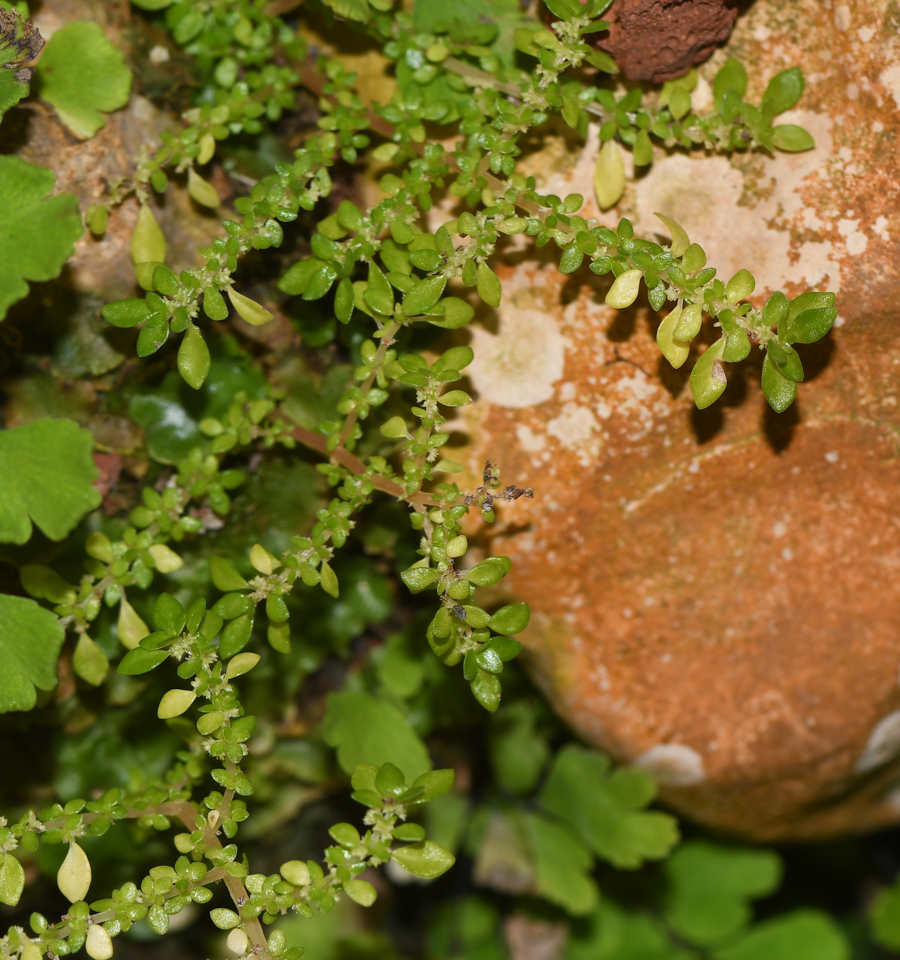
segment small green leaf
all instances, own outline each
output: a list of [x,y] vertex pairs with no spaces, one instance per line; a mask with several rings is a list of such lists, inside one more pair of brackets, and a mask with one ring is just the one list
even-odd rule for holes
[[793,67],[779,73],[770,80],[762,99],[760,109],[764,125],[769,125],[773,117],[788,110],[798,102],[804,90],[804,80],[800,68]]
[[452,390],[437,397],[438,404],[454,407],[465,406],[472,403],[472,397],[462,390]]
[[496,275],[485,262],[480,262],[477,268],[477,280],[476,285],[477,291],[482,300],[488,305],[495,308],[499,307],[501,301],[502,291],[500,282]]
[[776,125],[772,131],[772,144],[778,149],[788,152],[800,152],[815,148],[815,141],[812,135],[802,127],[792,124]]
[[217,209],[220,205],[221,201],[215,187],[198,174],[192,166],[188,170],[188,193],[193,200],[202,206],[212,209]]
[[718,71],[714,80],[713,89],[714,102],[717,110],[721,112],[723,98],[726,90],[730,89],[736,92],[740,99],[747,90],[748,78],[747,71],[741,63],[734,58],[729,58]]
[[647,130],[641,129],[638,132],[633,145],[633,160],[636,167],[647,166],[652,162],[653,156],[653,149],[649,134]]
[[562,255],[560,259],[559,268],[561,274],[568,275],[574,273],[581,265],[585,256],[574,241],[565,247]]
[[498,583],[510,570],[510,559],[505,558],[490,558],[461,573],[462,579],[479,586],[488,586]]
[[786,342],[812,343],[822,338],[831,328],[837,315],[834,294],[811,291],[800,295],[790,302],[787,315]]
[[210,912],[210,917],[215,926],[223,930],[230,930],[240,924],[240,918],[238,914],[233,911],[226,908],[216,908]]
[[109,668],[109,660],[100,648],[86,633],[82,633],[79,637],[73,656],[73,667],[77,675],[81,677],[94,686],[98,686],[106,678]]
[[685,229],[672,219],[660,213],[653,214],[664,224],[669,231],[672,237],[671,252],[673,257],[682,257],[691,245],[688,235]]
[[707,349],[697,362],[691,372],[690,379],[690,386],[695,403],[698,409],[705,409],[718,399],[724,391],[727,384],[727,378],[722,362],[726,338],[722,338]]
[[400,576],[404,583],[412,592],[417,593],[436,583],[440,576],[439,572],[433,568],[425,566],[413,566],[401,572]]
[[457,329],[469,323],[474,316],[474,308],[464,300],[454,297],[448,297],[439,302],[444,308],[443,316],[430,316],[425,319],[432,325],[446,329]]
[[625,189],[626,179],[624,162],[620,148],[614,140],[608,140],[600,150],[594,169],[593,182],[595,197],[601,210],[605,210],[615,205],[621,197]]
[[91,866],[87,856],[77,842],[71,841],[69,845],[68,852],[57,874],[57,884],[61,892],[72,904],[85,899],[90,887],[92,876]]
[[150,309],[144,299],[132,298],[113,302],[103,307],[101,313],[104,319],[116,327],[129,328],[147,320],[151,313]]
[[455,771],[451,769],[441,769],[439,770],[432,770],[421,775],[413,781],[412,787],[420,787],[425,791],[419,802],[423,803],[432,801],[449,792],[455,782]]
[[442,875],[455,864],[455,857],[439,844],[433,841],[425,840],[392,851],[391,858],[410,873],[423,879],[433,879]]
[[239,316],[246,322],[254,326],[261,326],[274,320],[274,315],[255,301],[239,293],[230,286],[227,291],[231,302]]
[[432,277],[418,281],[404,296],[402,302],[402,308],[406,316],[411,317],[419,315],[432,308],[439,299],[446,285],[446,279],[442,277]]
[[745,299],[751,295],[755,287],[755,279],[751,273],[745,269],[741,269],[729,280],[725,287],[725,296],[729,303],[734,304],[741,300]]
[[369,263],[368,282],[363,294],[363,298],[366,304],[377,313],[383,316],[389,316],[393,314],[394,308],[394,297],[392,289],[382,272],[374,262]]
[[766,346],[768,357],[785,377],[795,381],[802,381],[804,376],[803,367],[798,354],[790,345],[776,341],[769,341]]
[[707,260],[705,252],[699,244],[691,243],[684,252],[682,259],[683,269],[688,275],[696,273],[706,265]]
[[369,907],[375,902],[377,895],[375,888],[369,883],[365,881],[357,879],[352,879],[343,882],[343,889],[349,898],[358,904],[365,907]]
[[193,690],[181,689],[173,689],[166,692],[159,703],[157,713],[158,718],[166,720],[181,716],[192,705],[196,698],[196,694]]
[[312,278],[324,265],[324,261],[312,256],[291,266],[279,282],[278,287],[281,291],[290,295],[302,295],[305,291]]
[[643,273],[642,269],[634,268],[624,272],[616,278],[606,295],[605,302],[616,309],[625,309],[631,306],[637,298]]
[[723,360],[730,363],[742,361],[749,355],[751,347],[750,341],[746,332],[742,329],[736,326],[728,331],[722,357]]
[[177,364],[179,372],[186,383],[198,391],[203,384],[209,372],[211,364],[211,359],[208,346],[199,330],[194,324],[190,322],[178,351]]
[[130,254],[134,264],[152,262],[164,263],[167,255],[167,246],[165,237],[150,207],[145,203],[140,208],[135,228],[130,243]]
[[393,439],[399,439],[408,437],[408,427],[402,416],[394,416],[380,426],[380,431],[383,436]]
[[336,599],[339,597],[339,586],[338,579],[332,568],[327,562],[323,561],[320,567],[320,584],[323,590],[329,595]]
[[153,608],[153,620],[158,630],[170,636],[175,636],[181,633],[184,628],[186,620],[186,614],[183,606],[176,598],[166,593],[161,593]]
[[61,120],[77,138],[85,140],[95,135],[107,122],[103,114],[125,107],[130,97],[132,77],[121,52],[107,40],[98,24],[82,20],[69,22],[55,31],[46,46],[37,68],[42,97],[54,107]]
[[148,672],[165,661],[168,657],[168,653],[164,650],[148,650],[141,647],[137,647],[128,651],[119,664],[117,670],[119,674],[131,676],[143,674]]
[[675,340],[689,343],[700,331],[702,324],[702,306],[699,302],[685,305],[682,310],[681,315],[676,324],[672,334]]
[[772,409],[779,413],[784,412],[793,402],[796,397],[797,391],[796,381],[789,379],[782,374],[768,356],[764,359],[761,380],[763,392]]
[[527,627],[530,617],[530,608],[528,604],[523,602],[504,606],[495,612],[491,618],[489,624],[492,630],[499,634],[512,635],[519,633]]
[[656,337],[657,342],[663,355],[673,368],[677,369],[681,367],[689,355],[690,349],[689,342],[676,340],[674,334],[682,314],[682,308],[679,304],[665,317],[658,327]]
[[250,586],[236,571],[230,561],[214,554],[209,559],[210,575],[215,586],[221,591],[233,591],[246,589]]
[[217,322],[227,319],[229,312],[228,307],[220,290],[213,286],[207,286],[203,292],[203,306],[204,314],[210,319]]
[[24,870],[18,859],[10,853],[4,853],[0,862],[0,902],[8,906],[17,906],[24,888],[25,878]]

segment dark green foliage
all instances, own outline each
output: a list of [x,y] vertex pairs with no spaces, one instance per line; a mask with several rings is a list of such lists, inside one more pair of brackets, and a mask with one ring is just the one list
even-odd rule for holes
[[[208,914],[234,956],[297,960],[306,941],[323,960],[400,956],[389,937],[360,930],[354,910],[372,905],[380,890],[362,873],[391,861],[390,878],[437,880],[463,850],[474,862],[475,893],[443,902],[426,925],[423,948],[432,959],[503,960],[504,923],[531,910],[565,927],[567,957],[618,960],[844,960],[844,937],[823,914],[799,910],[753,925],[752,902],[775,891],[781,869],[774,853],[679,840],[675,818],[650,808],[657,791],[650,774],[573,743],[514,663],[529,640],[530,607],[506,593],[511,561],[484,548],[476,529],[534,494],[491,464],[457,463],[459,411],[475,401],[464,378],[474,357],[464,327],[505,303],[497,256],[509,239],[555,252],[563,275],[585,268],[610,279],[607,303],[625,310],[645,287],[653,309],[676,304],[656,338],[666,358],[680,367],[708,317],[720,336],[693,365],[689,382],[699,408],[724,392],[727,366],[763,350],[762,392],[779,413],[790,405],[805,374],[796,347],[825,337],[838,315],[833,294],[811,291],[753,306],[754,277],[744,268],[724,283],[700,246],[663,213],[671,244],[640,238],[627,218],[613,229],[583,215],[583,195],[549,196],[518,162],[558,119],[581,138],[593,123],[602,144],[593,183],[600,208],[614,206],[625,188],[624,148],[645,168],[661,146],[719,151],[812,149],[809,133],[774,119],[799,101],[804,79],[796,67],[772,77],[758,106],[746,101],[747,70],[731,58],[714,77],[712,111],[694,112],[695,70],[654,92],[607,83],[617,65],[593,43],[610,0],[546,0],[551,26],[512,0],[450,4],[418,0],[409,12],[386,0],[208,3],[136,0],[130,62],[99,26],[79,20],[57,29],[38,68],[41,93],[76,137],[90,138],[129,97],[133,72],[151,97],[153,57],[185,71],[182,117],[148,135],[130,170],[82,213],[97,244],[123,202],[140,206],[129,248],[136,282],[126,297],[83,309],[73,347],[89,359],[73,374],[62,349],[25,357],[14,376],[41,369],[19,393],[38,411],[0,435],[0,538],[29,598],[0,594],[0,712],[37,710],[14,721],[59,728],[57,745],[41,747],[59,803],[29,773],[0,828],[0,902],[15,908],[38,872],[55,875],[70,908],[12,923],[0,947],[18,960],[85,951],[96,960],[109,960],[113,938],[142,929],[172,936],[172,918],[228,889]],[[57,277],[83,231],[74,196],[51,196],[54,173],[10,155],[0,158],[0,318],[37,283]],[[30,92],[22,65],[43,45],[23,6],[0,1],[0,117]],[[389,102],[377,103],[340,57],[312,57],[306,29],[332,31],[378,52],[398,82]],[[154,212],[167,192],[184,189],[211,240],[192,261],[166,236]],[[889,889],[873,907],[876,938],[897,945],[897,899]],[[302,859],[319,844],[306,818],[328,805],[324,860]],[[378,169],[378,192],[347,184],[347,172]],[[618,884],[640,884],[640,902],[619,906]],[[91,451],[103,465],[104,512]]]

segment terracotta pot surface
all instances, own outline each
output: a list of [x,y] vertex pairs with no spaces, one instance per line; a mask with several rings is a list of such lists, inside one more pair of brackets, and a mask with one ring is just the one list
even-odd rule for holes
[[[653,338],[659,317],[644,304],[619,315],[602,304],[608,284],[583,269],[568,279],[546,262],[511,254],[496,323],[476,330],[471,382],[484,401],[467,412],[472,458],[499,461],[507,482],[534,485],[536,498],[507,511],[491,547],[515,560],[509,589],[533,603],[533,624],[524,636],[530,670],[560,712],[585,740],[656,773],[665,802],[690,817],[726,831],[761,840],[803,838],[868,829],[900,819],[900,535],[897,389],[900,357],[896,304],[900,296],[900,45],[896,5],[880,0],[838,6],[811,0],[759,0],[739,22],[728,47],[700,72],[709,80],[728,54],[751,66],[751,95],[758,98],[769,77],[790,65],[802,64],[808,85],[799,110],[781,120],[806,125],[818,142],[811,153],[770,157],[660,156],[603,222],[631,216],[640,235],[665,234],[652,212],[664,212],[684,225],[725,279],[745,265],[757,276],[756,304],[777,288],[793,296],[807,288],[836,290],[840,315],[836,329],[822,344],[799,348],[808,374],[793,410],[779,417],[769,410],[759,387],[760,358],[732,368],[725,396],[708,412],[694,410],[687,383],[689,365],[676,373],[661,358]],[[552,141],[534,163],[553,192],[590,195],[597,141],[590,139],[582,152]],[[702,80],[694,104],[710,99],[708,83]]]
[[734,0],[617,0],[603,17],[611,23],[608,33],[599,34],[603,39],[597,45],[614,56],[623,74],[630,79],[659,82],[675,78],[707,59],[718,45],[727,40],[738,14]]

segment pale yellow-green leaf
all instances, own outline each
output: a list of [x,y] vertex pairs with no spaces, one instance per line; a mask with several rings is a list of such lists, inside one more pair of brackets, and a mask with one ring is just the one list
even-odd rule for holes
[[44,955],[43,952],[36,942],[28,940],[21,948],[19,956],[19,960],[42,960]]
[[247,652],[235,655],[229,662],[225,675],[225,679],[229,680],[247,673],[257,665],[260,659],[258,654]]
[[24,889],[25,879],[24,870],[18,859],[12,853],[3,853],[0,857],[0,902],[8,906],[14,906],[18,904]]
[[76,841],[70,841],[68,852],[57,874],[58,887],[65,897],[72,903],[80,902],[86,898],[91,882],[91,867],[88,857]]
[[157,569],[163,573],[171,573],[181,568],[184,562],[182,558],[170,548],[162,543],[150,546],[148,550],[153,559]]
[[227,292],[233,306],[242,319],[254,326],[261,326],[274,320],[274,315],[253,300],[237,292],[233,288],[229,288]]
[[722,361],[726,339],[723,337],[711,346],[695,364],[690,376],[690,386],[696,405],[699,409],[704,409],[712,404],[722,393],[727,385],[727,379]]
[[639,291],[643,271],[637,268],[626,271],[616,278],[605,298],[607,304],[617,309],[624,309],[632,305],[636,299]]
[[323,561],[320,570],[320,584],[323,590],[335,599],[339,597],[339,587],[338,578],[328,563]]
[[136,264],[151,262],[165,263],[167,252],[167,247],[165,237],[149,206],[145,203],[140,209],[134,232],[131,239],[130,252],[132,262]]
[[138,646],[140,640],[149,635],[150,630],[123,595],[121,602],[117,626],[119,638],[126,648],[133,649]]
[[446,552],[448,557],[453,558],[458,558],[464,555],[467,551],[468,545],[466,535],[460,534],[449,541],[446,546]]
[[620,149],[614,140],[609,140],[603,146],[599,152],[595,166],[593,180],[595,196],[599,207],[604,210],[613,206],[619,201],[624,191],[626,180],[624,161]]
[[85,951],[92,960],[109,960],[113,955],[113,944],[110,936],[103,926],[97,923],[92,923],[88,929],[85,942]]
[[680,318],[673,332],[673,334],[677,340],[688,342],[694,338],[699,333],[702,323],[702,306],[699,302],[693,304],[689,304],[683,308]]
[[76,674],[95,686],[99,685],[106,677],[109,667],[109,660],[98,646],[87,634],[81,633],[73,655],[73,666]]
[[206,133],[201,136],[199,140],[200,151],[196,159],[198,164],[203,165],[209,162],[214,157],[216,146],[216,141],[212,134]]
[[671,252],[674,257],[681,257],[690,245],[690,240],[685,229],[672,219],[660,213],[655,213],[655,215],[666,227],[669,231],[672,237]]
[[292,860],[282,864],[280,868],[281,875],[289,882],[297,886],[302,886],[308,884],[311,878],[309,868],[305,862],[298,860]]
[[266,576],[271,575],[276,567],[281,563],[267,551],[262,545],[257,543],[250,550],[249,557],[251,565],[260,573]]
[[674,368],[678,369],[686,360],[690,351],[689,343],[675,339],[674,332],[682,312],[680,302],[659,325],[656,339],[663,355]]
[[240,929],[236,928],[230,931],[226,940],[226,945],[229,950],[238,955],[243,955],[247,950],[249,941],[246,933]]
[[220,206],[220,198],[214,186],[203,178],[191,167],[188,171],[188,193],[197,203],[208,208],[215,209]]
[[165,693],[159,704],[157,716],[161,719],[170,719],[182,715],[192,704],[196,698],[194,691],[185,689],[171,689]]

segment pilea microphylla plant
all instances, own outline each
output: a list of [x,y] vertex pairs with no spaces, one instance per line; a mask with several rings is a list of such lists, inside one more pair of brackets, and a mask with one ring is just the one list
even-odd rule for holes
[[[190,928],[202,904],[223,935],[195,953],[295,960],[310,936],[322,956],[400,956],[390,938],[364,929],[350,905],[371,906],[393,881],[438,879],[462,852],[508,898],[524,894],[570,924],[568,957],[751,959],[772,955],[837,960],[847,955],[843,934],[825,914],[802,909],[753,925],[750,903],[779,886],[778,856],[695,839],[679,846],[675,818],[649,809],[656,791],[650,775],[572,743],[515,665],[530,608],[493,590],[510,571],[509,558],[469,554],[467,515],[488,522],[533,494],[528,477],[507,478],[490,462],[474,489],[451,482],[464,467],[446,455],[454,409],[474,402],[461,384],[474,351],[441,338],[473,321],[477,301],[497,309],[503,290],[491,263],[513,236],[553,249],[563,275],[586,268],[609,279],[606,303],[627,309],[644,289],[653,309],[667,311],[656,336],[664,358],[680,368],[705,324],[719,337],[692,364],[689,387],[701,409],[723,394],[729,365],[763,349],[762,392],[778,413],[791,405],[804,372],[796,347],[825,337],[837,315],[833,294],[813,291],[750,305],[755,279],[747,268],[724,281],[682,227],[660,212],[666,242],[637,237],[628,219],[611,228],[583,215],[583,196],[554,197],[517,168],[534,132],[561,122],[581,137],[599,127],[594,200],[605,211],[625,190],[624,149],[644,168],[657,150],[804,151],[815,145],[806,130],[776,120],[801,99],[804,78],[796,67],[772,77],[759,104],[746,103],[747,71],[732,58],[716,73],[710,112],[693,111],[694,72],[652,91],[616,87],[614,60],[591,44],[611,0],[546,0],[538,19],[501,0],[470,9],[417,0],[410,13],[389,1],[135,0],[117,46],[99,25],[80,19],[56,28],[46,45],[23,3],[0,2],[0,116],[45,102],[70,136],[89,142],[134,95],[135,79],[160,62],[183,66],[180,115],[146,131],[146,143],[90,206],[54,189],[55,172],[11,154],[0,155],[0,313],[12,330],[42,284],[59,276],[86,228],[98,244],[124,210],[138,208],[129,243],[134,296],[104,296],[81,326],[27,371],[34,388],[9,388],[25,415],[0,434],[0,539],[19,579],[0,596],[0,710],[9,714],[9,751],[39,742],[51,766],[14,777],[0,835],[0,898],[12,921],[0,944],[2,960],[139,952],[147,938]],[[503,958],[498,901],[472,893],[446,899],[430,917],[417,956]],[[390,66],[396,83],[388,102],[376,102],[341,57],[316,53],[316,30],[364,47]],[[185,268],[159,213],[186,191],[202,226],[221,223]],[[625,872],[664,860],[639,907],[599,896],[596,861]],[[330,824],[324,858],[311,858],[316,822],[295,829],[307,809],[330,818],[349,791],[360,818]],[[129,477],[101,507],[94,453],[127,452]],[[876,902],[876,930],[884,943],[896,941],[897,892]],[[352,185],[376,164],[381,200],[367,206]],[[293,334],[264,358],[265,331],[280,326]],[[87,386],[74,406],[61,398],[73,379]],[[469,791],[477,764],[491,771],[484,787]],[[226,213],[219,192],[226,181],[237,196]],[[109,442],[110,418],[133,440]],[[394,597],[396,576],[417,599]],[[434,770],[429,747],[449,765]]]

